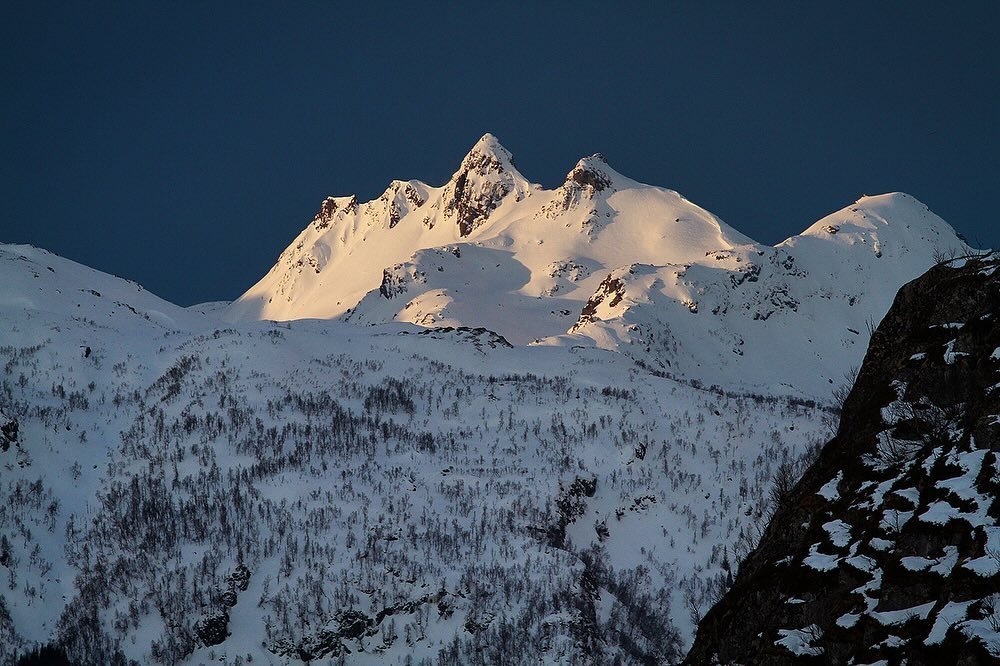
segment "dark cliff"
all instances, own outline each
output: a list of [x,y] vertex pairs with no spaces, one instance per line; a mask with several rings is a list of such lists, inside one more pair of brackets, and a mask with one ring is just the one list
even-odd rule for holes
[[845,401],[838,431],[795,487],[782,500],[757,549],[743,562],[732,588],[699,624],[697,639],[686,661],[691,664],[882,663],[893,664],[996,664],[1000,658],[1000,501],[1000,301],[1000,257],[995,256],[940,265],[900,290],[891,309],[874,334],[854,387]]

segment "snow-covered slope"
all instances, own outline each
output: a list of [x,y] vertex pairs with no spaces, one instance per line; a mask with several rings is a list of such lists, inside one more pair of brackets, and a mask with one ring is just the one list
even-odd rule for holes
[[696,614],[706,609],[761,527],[771,475],[781,461],[795,460],[825,428],[816,405],[705,391],[644,371],[623,355],[596,349],[509,345],[488,330],[422,329],[405,323],[368,328],[330,321],[256,322],[228,328],[210,315],[170,305],[129,283],[31,248],[0,246],[0,364],[0,413],[7,449],[0,456],[0,661],[54,640],[82,663],[110,663],[115,654],[144,663],[291,664],[343,655],[351,664],[430,662],[598,663],[677,659],[691,642]]
[[967,253],[969,249],[951,227],[911,196],[898,193],[864,198],[774,247],[754,244],[706,255],[693,263],[666,266],[632,265],[612,272],[593,295],[569,334],[547,343],[578,344],[579,337],[586,337],[602,348],[617,349],[661,371],[724,386],[742,386],[756,390],[802,391],[821,399],[843,382],[845,372],[860,361],[872,329],[887,311],[897,288],[927,270],[944,252]]
[[897,288],[929,268],[937,256],[970,250],[950,226],[909,195],[898,193],[863,198],[774,247],[757,243],[672,191],[639,183],[616,172],[600,154],[580,160],[560,187],[549,192],[528,184],[495,138],[488,134],[477,143],[448,184],[441,188],[397,181],[379,200],[359,205],[352,198],[328,199],[315,219],[264,278],[225,312],[227,320],[341,318],[363,325],[399,321],[430,327],[461,326],[490,328],[514,344],[591,345],[624,352],[657,371],[692,380],[765,392],[798,393],[825,399],[849,367],[860,362],[870,326],[883,317]]
[[61,321],[67,318],[98,329],[134,327],[151,332],[158,332],[195,327],[204,319],[198,314],[168,302],[150,293],[137,283],[100,272],[32,246],[0,244],[0,308],[15,331],[25,319],[39,317]]

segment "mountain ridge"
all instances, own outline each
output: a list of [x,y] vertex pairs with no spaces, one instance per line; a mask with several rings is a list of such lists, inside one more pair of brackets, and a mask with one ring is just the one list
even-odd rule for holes
[[[773,246],[758,243],[675,191],[641,183],[618,173],[599,152],[579,160],[553,191],[530,184],[515,168],[512,155],[489,133],[472,147],[449,182],[437,189],[417,181],[395,181],[381,198],[359,205],[354,197],[327,199],[319,217],[324,226],[308,226],[266,275],[223,313],[226,320],[336,318],[367,325],[398,321],[433,327],[486,327],[516,344],[596,346],[625,353],[646,366],[673,376],[719,384],[741,375],[747,390],[804,391],[822,400],[842,379],[839,348],[851,348],[850,365],[860,360],[863,332],[888,310],[891,291],[924,271],[943,255],[972,251],[953,229],[912,196],[901,193],[864,197]],[[770,343],[776,334],[790,338],[780,350]]]

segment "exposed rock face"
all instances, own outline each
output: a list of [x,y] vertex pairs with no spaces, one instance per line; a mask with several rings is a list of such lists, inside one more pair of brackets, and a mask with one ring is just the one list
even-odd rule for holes
[[573,482],[566,486],[560,485],[560,491],[556,501],[557,518],[554,525],[549,528],[549,543],[556,547],[564,547],[567,526],[586,512],[586,498],[592,498],[595,494],[597,486],[597,478],[586,478],[576,477]]
[[379,288],[379,294],[386,299],[391,299],[406,292],[407,288],[406,276],[404,270],[405,267],[401,263],[389,268],[383,269],[383,278]]
[[292,657],[308,663],[313,660],[336,657],[353,653],[349,643],[357,647],[357,638],[376,635],[383,620],[393,615],[414,613],[424,604],[438,604],[439,608],[447,595],[446,590],[442,589],[435,593],[430,593],[414,600],[401,601],[393,605],[385,607],[372,617],[355,609],[343,609],[334,614],[325,627],[314,633],[305,636],[298,642],[283,640],[275,642],[267,649],[279,657]]
[[597,233],[613,212],[607,206],[606,198],[616,191],[615,180],[623,177],[612,169],[603,155],[597,153],[588,157],[582,158],[567,175],[565,181],[556,191],[552,200],[539,211],[538,216],[548,218],[555,218],[567,211],[582,207],[589,211],[585,224],[588,233]]
[[194,628],[198,637],[204,645],[210,646],[221,644],[229,635],[228,627],[229,619],[228,611],[223,610],[219,610],[206,615],[196,622]]
[[241,563],[226,577],[227,582],[234,591],[246,591],[249,586],[249,581],[251,573],[248,567]]
[[612,273],[603,280],[595,293],[588,301],[582,310],[578,322],[574,325],[573,331],[587,323],[600,319],[599,312],[602,305],[612,308],[619,304],[625,296],[625,285],[621,278]]
[[[470,343],[484,353],[486,348],[495,349],[500,347],[513,348],[512,344],[504,337],[483,327],[432,327],[419,331],[416,335],[431,337],[438,339],[450,338]],[[401,335],[409,335],[410,331],[401,331]]]
[[356,197],[352,195],[347,197],[329,197],[323,201],[319,210],[314,217],[312,223],[315,228],[319,230],[328,228],[335,222],[338,217],[338,212],[342,216],[353,213],[357,210],[358,204]]
[[0,451],[7,451],[11,445],[17,443],[18,439],[19,424],[17,420],[7,416],[0,412]]
[[606,158],[600,153],[596,153],[588,158],[581,159],[567,177],[567,181],[570,181],[583,188],[588,188],[593,192],[601,192],[612,186],[612,177],[606,172],[607,162]]
[[687,663],[781,664],[812,660],[817,663],[987,664],[1000,660],[1000,416],[1000,325],[1000,256],[942,264],[901,289],[889,313],[874,334],[855,386],[846,400],[838,432],[800,482],[782,500],[758,547],[742,564],[734,586],[702,621]]
[[366,208],[366,215],[375,221],[384,218],[384,222],[388,228],[394,228],[404,216],[422,206],[426,201],[425,186],[415,181],[407,182],[395,180],[373,205]]
[[517,171],[510,153],[491,134],[485,134],[466,157],[442,193],[443,212],[446,218],[454,218],[459,228],[460,236],[466,237],[483,223],[509,194],[518,202],[528,195],[528,184]]
[[338,200],[334,197],[328,197],[322,203],[319,210],[314,217],[312,222],[317,229],[324,229],[329,227],[332,220],[333,220],[338,209]]

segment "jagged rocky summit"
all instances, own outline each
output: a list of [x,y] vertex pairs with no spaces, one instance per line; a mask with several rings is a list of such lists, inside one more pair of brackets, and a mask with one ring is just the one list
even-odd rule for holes
[[757,549],[743,562],[733,587],[701,622],[688,664],[882,663],[887,664],[996,664],[1000,658],[1000,365],[1000,257],[993,255],[941,264],[903,288],[873,336],[855,385],[845,402],[838,432],[799,482],[782,500]]
[[517,169],[510,152],[488,133],[473,146],[448,182],[437,188],[415,180],[394,180],[382,196],[362,204],[354,196],[326,198],[315,217],[282,254],[268,273],[223,313],[228,321],[338,319],[361,325],[404,323],[430,328],[486,328],[515,345],[586,346],[621,352],[657,373],[709,385],[740,385],[748,391],[785,394],[802,392],[822,400],[842,381],[842,361],[859,362],[869,324],[881,320],[897,287],[922,273],[941,256],[970,250],[950,226],[913,197],[900,193],[863,197],[775,246],[756,242],[674,191],[638,182],[616,171],[600,153],[579,160],[555,190],[531,184]]

